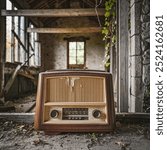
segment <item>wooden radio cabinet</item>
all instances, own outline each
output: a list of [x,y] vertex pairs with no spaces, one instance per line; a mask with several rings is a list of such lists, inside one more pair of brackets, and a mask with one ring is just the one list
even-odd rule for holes
[[112,75],[109,73],[101,71],[81,70],[61,70],[57,71],[51,71],[40,73],[39,78],[37,96],[36,102],[35,125],[35,129],[43,130],[48,133],[61,132],[108,132],[113,130],[115,117],[114,104],[113,92]]

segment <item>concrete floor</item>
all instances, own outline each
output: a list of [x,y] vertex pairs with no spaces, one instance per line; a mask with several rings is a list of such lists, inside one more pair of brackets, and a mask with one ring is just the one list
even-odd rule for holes
[[114,132],[115,133],[64,133],[57,135],[51,136],[45,135],[43,131],[37,131],[33,129],[33,125],[26,124],[14,123],[11,121],[1,121],[0,124],[1,128],[0,129],[0,150],[148,150],[150,149],[149,130],[149,125],[122,125],[120,124]]

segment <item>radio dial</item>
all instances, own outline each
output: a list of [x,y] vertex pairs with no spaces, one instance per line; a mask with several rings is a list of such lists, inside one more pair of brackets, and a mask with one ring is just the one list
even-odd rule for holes
[[50,114],[51,117],[54,118],[58,118],[59,114],[58,110],[52,110]]
[[102,112],[101,111],[96,109],[96,110],[93,111],[92,114],[94,118],[100,118],[102,114]]

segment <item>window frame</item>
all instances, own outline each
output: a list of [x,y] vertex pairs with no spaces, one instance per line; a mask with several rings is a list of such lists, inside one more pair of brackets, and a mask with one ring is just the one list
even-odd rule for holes
[[[70,38],[72,39],[68,39],[67,42],[67,69],[84,69],[86,66],[86,40],[85,39],[75,38]],[[84,63],[82,64],[69,64],[69,56],[70,58],[69,51],[70,53],[69,44],[70,42],[84,42]]]
[[[22,16],[7,16],[6,19],[6,26],[9,26],[10,28],[10,29],[6,30],[7,34],[9,30],[9,32],[8,37],[6,33],[6,44],[5,61],[7,63],[21,63],[28,62],[24,65],[27,66],[41,66],[41,48],[39,40],[39,36],[35,33],[31,34],[26,32],[26,28],[32,26],[30,25],[35,26],[33,22],[26,17]],[[9,0],[7,0],[6,3],[6,10],[16,10],[20,8],[14,5],[16,4]],[[33,52],[35,54],[30,58],[28,57],[30,57]],[[21,46],[24,45],[24,47]],[[19,41],[18,39],[19,37]]]

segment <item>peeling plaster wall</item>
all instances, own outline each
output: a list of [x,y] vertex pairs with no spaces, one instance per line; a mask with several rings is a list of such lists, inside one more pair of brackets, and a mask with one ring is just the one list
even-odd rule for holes
[[[42,71],[50,70],[55,69],[67,69],[67,41],[63,39],[65,38],[72,37],[77,37],[81,36],[90,38],[88,39],[90,40],[86,40],[86,66],[89,70],[90,69],[104,70],[104,61],[103,63],[105,53],[104,46],[104,42],[102,39],[102,34],[100,33],[92,33],[88,34],[89,33],[85,34],[40,34],[39,36],[41,44],[41,50],[42,56],[41,54],[42,66]],[[48,26],[51,27],[90,27],[97,26],[98,28],[98,23],[96,19],[92,20],[91,18],[85,17],[84,18],[68,18],[62,19],[60,18]]]

